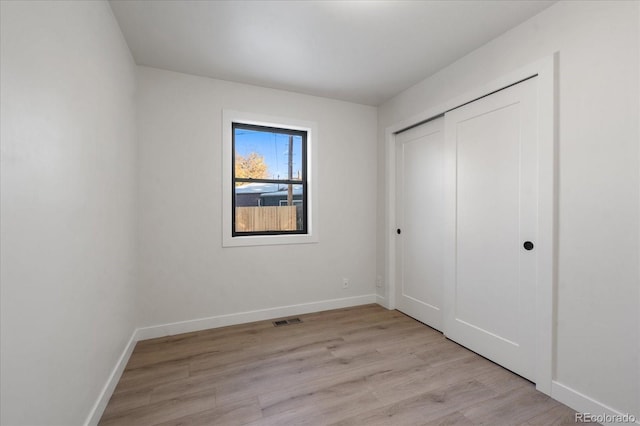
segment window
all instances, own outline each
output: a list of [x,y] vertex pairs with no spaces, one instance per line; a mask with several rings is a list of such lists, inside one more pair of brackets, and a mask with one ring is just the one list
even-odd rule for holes
[[[261,126],[232,122],[232,168],[234,192],[232,203],[232,236],[298,234],[307,234],[307,170],[306,163],[307,131]],[[254,205],[257,198],[258,206]]]
[[[302,205],[302,200],[298,200],[294,199],[293,201],[293,205]],[[287,200],[280,200],[279,203],[280,206],[286,206],[287,204]]]
[[315,124],[311,123],[224,110],[223,118],[223,246],[237,246],[304,243],[317,242],[317,192],[315,188]]

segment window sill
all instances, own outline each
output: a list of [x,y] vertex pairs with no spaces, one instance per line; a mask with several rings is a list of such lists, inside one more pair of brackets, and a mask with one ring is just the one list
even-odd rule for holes
[[223,239],[222,247],[242,247],[257,246],[280,245],[307,244],[318,243],[318,239],[317,235],[307,234],[302,235],[265,235],[243,236],[235,236],[237,237],[225,236]]

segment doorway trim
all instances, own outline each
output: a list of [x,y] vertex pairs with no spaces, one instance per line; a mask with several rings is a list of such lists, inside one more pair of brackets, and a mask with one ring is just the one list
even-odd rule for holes
[[536,248],[539,248],[538,267],[539,278],[536,293],[536,389],[550,396],[555,362],[554,351],[554,327],[556,315],[555,302],[557,275],[557,192],[556,187],[557,165],[557,76],[558,52],[530,64],[444,103],[403,120],[385,129],[385,192],[386,196],[385,215],[385,268],[385,292],[382,304],[389,309],[396,309],[396,284],[395,280],[396,260],[395,238],[396,220],[396,157],[395,152],[396,134],[442,115],[446,112],[527,79],[536,76],[538,83],[537,127],[539,140],[538,153],[539,216],[538,221],[539,236]]

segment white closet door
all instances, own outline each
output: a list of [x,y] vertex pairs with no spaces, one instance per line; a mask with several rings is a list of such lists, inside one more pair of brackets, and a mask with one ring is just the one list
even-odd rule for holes
[[456,109],[445,115],[446,196],[445,301],[444,332],[447,337],[533,381],[535,377],[535,322],[537,269],[536,248],[538,205],[537,152],[536,79],[532,78]]
[[397,244],[396,299],[399,310],[438,330],[442,328],[443,236],[443,175],[444,121],[441,117],[396,135],[396,182],[397,228],[400,232],[396,237]]

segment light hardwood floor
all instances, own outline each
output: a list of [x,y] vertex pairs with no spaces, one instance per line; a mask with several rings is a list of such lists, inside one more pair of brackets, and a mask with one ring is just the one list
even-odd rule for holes
[[275,327],[267,321],[215,329],[138,342],[121,379],[100,421],[100,425],[327,425],[331,424],[344,425],[558,425],[574,423],[574,411],[537,391],[533,384],[443,337],[440,333],[397,311],[389,311],[376,304],[298,316],[304,323]]

